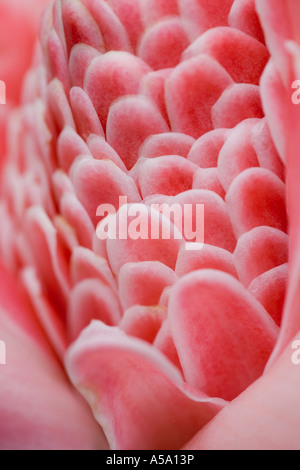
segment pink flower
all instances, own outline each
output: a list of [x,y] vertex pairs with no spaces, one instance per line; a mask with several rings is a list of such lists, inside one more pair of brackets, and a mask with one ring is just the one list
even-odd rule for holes
[[22,82],[24,75],[31,64],[38,32],[40,17],[43,9],[48,0],[16,0],[2,0],[0,4],[0,80],[6,84],[6,106],[0,108],[0,169],[5,152],[5,143],[7,114],[9,107],[20,103]]
[[[41,30],[41,51],[24,82],[22,106],[11,112],[7,158],[2,180],[0,252],[4,263],[16,278],[12,280],[0,270],[3,286],[0,298],[0,339],[6,343],[7,364],[1,367],[0,448],[106,448],[107,444],[113,449],[245,448],[276,449],[298,448],[300,367],[292,363],[295,341],[300,339],[298,305],[298,262],[299,244],[297,131],[300,124],[298,109],[291,101],[293,81],[297,79],[300,60],[296,0],[272,2],[268,0],[209,0],[58,0],[46,7]],[[185,225],[163,215],[152,221],[150,204],[191,205],[195,214],[197,203],[205,206],[205,245],[200,251],[188,251],[184,239],[99,239],[96,235],[98,205],[108,204],[118,208],[119,196],[126,196],[129,205],[120,208],[119,215],[131,207],[141,208],[140,222],[185,232]],[[77,387],[95,415],[77,394]],[[26,437],[22,431],[31,425]]]

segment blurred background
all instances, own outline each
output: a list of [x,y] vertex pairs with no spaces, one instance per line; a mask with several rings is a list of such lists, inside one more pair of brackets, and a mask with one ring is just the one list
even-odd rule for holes
[[6,85],[6,105],[0,105],[0,170],[2,165],[5,154],[5,135],[8,116],[9,111],[20,102],[21,96],[21,90],[23,78],[32,61],[36,41],[39,35],[40,21],[42,13],[49,0],[0,0],[0,80],[4,81]]

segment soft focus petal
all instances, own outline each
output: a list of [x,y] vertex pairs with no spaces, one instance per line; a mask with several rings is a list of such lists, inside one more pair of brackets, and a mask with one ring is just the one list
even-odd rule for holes
[[6,345],[6,365],[0,365],[0,449],[26,449],[39,450],[50,449],[54,450],[63,449],[96,449],[105,448],[106,444],[100,428],[95,424],[86,406],[78,397],[71,388],[60,366],[48,345],[45,338],[33,317],[25,298],[19,291],[19,287],[6,271],[1,267],[0,271],[1,281],[0,304],[0,338]]
[[186,446],[187,449],[224,450],[300,450],[299,437],[300,405],[300,397],[299,393],[300,383],[299,365],[292,364],[292,355],[296,352],[292,347],[293,343],[300,340],[300,332],[292,342],[268,373],[256,382],[226,408],[202,431]]
[[67,358],[67,368],[72,380],[91,405],[96,418],[102,426],[112,449],[176,449],[183,445],[191,436],[217,413],[225,403],[220,400],[213,400],[200,393],[194,392],[183,383],[180,373],[160,352],[149,346],[146,342],[128,337],[117,328],[111,328],[95,321],[84,331],[76,343],[70,348]]

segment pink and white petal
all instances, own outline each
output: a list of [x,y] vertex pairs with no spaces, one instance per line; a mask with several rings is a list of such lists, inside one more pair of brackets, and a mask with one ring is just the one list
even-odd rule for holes
[[61,132],[57,142],[57,151],[58,161],[60,168],[67,172],[68,172],[73,162],[78,155],[91,155],[89,148],[81,137],[77,133],[72,127],[66,126]]
[[113,290],[117,290],[116,282],[107,262],[105,259],[97,255],[92,251],[88,249],[81,247],[76,247],[73,251],[70,261],[70,276],[73,286],[78,283],[86,279],[92,278],[97,279],[108,286],[110,286]]
[[167,17],[174,16],[179,14],[177,0],[141,0],[141,8],[142,16],[144,23],[147,27],[156,22],[162,18]]
[[76,343],[72,345],[68,353],[66,363],[71,380],[88,400],[96,418],[102,425],[110,445],[111,449],[178,449],[221,409],[225,403],[221,400],[208,399],[205,395],[194,392],[183,383],[180,373],[161,353],[142,340],[127,337],[120,329],[108,327],[100,322],[93,322],[82,334]]
[[258,14],[265,34],[266,42],[268,48],[272,56],[272,59],[285,85],[289,85],[292,72],[289,59],[285,45],[286,41],[294,39],[299,41],[299,21],[297,13],[299,14],[299,3],[294,0],[280,0],[276,3],[276,7],[275,9],[272,0],[255,0],[256,8]]
[[218,161],[218,172],[220,181],[227,192],[234,179],[244,170],[251,167],[255,167],[259,166],[257,156],[252,144],[252,131],[258,120],[256,119],[250,119],[242,122],[233,129],[220,151]]
[[126,310],[118,326],[128,335],[136,337],[148,342],[152,343],[161,327],[163,322],[167,316],[167,308],[161,305],[151,306],[134,305]]
[[212,119],[214,128],[232,128],[238,125],[242,121],[246,119],[257,118],[263,118],[264,116],[261,103],[259,87],[251,84],[239,83],[240,84],[235,84],[227,88],[212,108]]
[[192,147],[189,153],[187,158],[191,161],[196,164],[201,168],[210,168],[217,167],[218,162],[219,154],[230,132],[226,129],[216,129],[206,133],[197,140]]
[[251,83],[258,86],[260,78],[269,58],[269,54],[267,48],[254,38],[238,30],[227,27],[217,27],[208,31],[200,36],[196,41],[189,46],[183,55],[183,59],[189,59],[197,56],[201,54],[206,54],[219,62],[222,67],[227,71],[235,82],[240,83]]
[[[173,338],[171,333],[170,326],[168,319],[166,319],[162,324],[161,328],[157,334],[153,343],[153,346],[159,350],[169,361],[175,365],[178,370],[182,373],[182,369],[176,348],[175,347]],[[166,288],[165,292],[170,290],[170,288]],[[160,302],[162,305],[164,303]],[[167,302],[166,305],[167,307]]]
[[117,166],[111,160],[103,160],[87,159],[85,158],[74,162],[70,171],[70,175],[78,198],[87,211],[92,221],[96,224],[99,219],[96,214],[98,206],[102,204],[112,204],[117,211],[119,205],[119,196],[123,195],[128,197],[128,202],[140,202],[140,196],[133,180],[128,176]]
[[213,191],[223,199],[225,198],[225,190],[220,182],[218,168],[198,168],[194,173],[192,189],[196,189]]
[[[140,93],[152,101],[157,107],[161,113],[167,124],[169,125],[169,119],[166,106],[165,97],[165,85],[166,81],[170,76],[173,70],[172,68],[167,68],[147,73],[143,78],[140,84]],[[172,135],[171,133],[168,134]]]
[[87,7],[98,26],[103,38],[106,52],[111,50],[132,52],[132,48],[130,42],[128,34],[124,26],[118,17],[111,8],[106,1],[100,0],[81,0],[81,3]]
[[94,158],[98,160],[110,160],[116,165],[125,173],[127,173],[127,169],[125,165],[119,156],[113,148],[106,142],[105,138],[97,135],[90,135],[87,142],[90,150]]
[[83,89],[85,75],[88,67],[94,58],[98,57],[101,55],[99,51],[85,44],[76,44],[72,49],[69,60],[69,72],[71,84],[73,86],[77,86]]
[[201,250],[193,251],[186,250],[184,246],[179,250],[175,271],[175,273],[180,277],[193,271],[204,269],[213,269],[223,271],[228,273],[237,278],[237,275],[233,260],[232,254],[226,250],[216,246],[209,245],[205,243]]
[[196,165],[184,158],[174,155],[170,155],[143,160],[139,167],[139,175],[138,182],[141,192],[142,198],[146,198],[148,196],[158,194],[169,196],[174,196],[178,194],[192,189],[194,173],[198,169]]
[[286,161],[286,143],[285,138],[286,132],[285,123],[289,122],[289,109],[287,105],[291,97],[291,93],[287,92],[280,75],[274,65],[273,57],[267,65],[261,78],[260,89],[261,87],[261,95],[263,107],[268,123],[274,143],[282,161],[285,165]]
[[227,407],[219,413],[217,417],[201,431],[197,435],[190,443],[185,446],[185,449],[226,450],[299,450],[300,394],[299,396],[300,381],[299,366],[292,363],[292,357],[295,352],[293,344],[300,341],[300,334],[299,332],[273,366],[263,377],[258,380]]
[[113,10],[120,20],[125,27],[132,45],[133,50],[135,50],[140,37],[143,31],[143,27],[141,15],[142,15],[141,8],[141,0],[110,0],[108,2],[111,6]]
[[70,91],[70,101],[77,130],[79,134],[82,138],[86,140],[91,134],[95,134],[99,136],[104,137],[104,132],[94,107],[88,95],[79,87],[73,87]]
[[205,0],[179,0],[179,7],[181,15],[186,22],[187,31],[192,39],[196,38],[207,30],[214,27],[228,24],[228,15],[233,2],[233,0],[225,0],[221,3],[217,0],[211,0],[208,2]]
[[88,214],[82,205],[77,198],[74,193],[66,192],[62,197],[60,203],[60,209],[61,213],[69,223],[74,229],[79,242],[83,246],[89,248],[92,246],[92,241],[94,233],[94,227],[92,222]]
[[138,94],[140,83],[142,79],[151,69],[140,59],[126,52],[120,51],[111,51],[93,60],[86,71],[84,83],[84,89],[89,96],[94,106],[102,125],[105,128],[110,105],[117,99],[125,95]]
[[252,144],[257,156],[258,161],[260,166],[274,172],[281,180],[285,181],[285,169],[283,164],[280,158],[273,142],[268,124],[265,117],[258,123],[253,127],[251,140]]
[[281,324],[288,281],[288,264],[283,264],[272,269],[262,274],[252,281],[249,286],[249,290],[252,294],[263,306],[268,312],[279,327]]
[[177,277],[172,269],[161,263],[156,261],[147,261],[149,262],[131,263],[123,265],[119,273],[118,279],[120,300],[124,309],[128,308],[135,305],[148,306],[159,304],[160,297],[165,287],[173,285],[176,281]]
[[[168,217],[151,207],[141,204],[130,205],[122,206],[116,216],[116,233],[120,232],[121,237],[108,238],[106,242],[108,257],[110,265],[114,274],[118,274],[122,266],[127,263],[131,263],[149,261],[159,261],[174,270],[177,258],[179,248],[184,242],[181,232],[171,221]],[[123,219],[125,218],[126,222],[125,232],[122,231]],[[129,215],[133,208],[137,216]],[[136,219],[138,219],[138,226],[140,226],[139,232],[136,227]],[[131,223],[134,223],[133,232],[131,230]],[[164,238],[161,234],[165,234]]]
[[195,139],[185,134],[177,133],[171,133],[161,134],[150,136],[144,143],[140,148],[139,153],[139,158],[152,158],[170,155],[178,155],[183,157],[187,157],[192,147],[195,142]]
[[169,127],[157,107],[152,101],[141,95],[137,96],[129,96],[115,101],[110,108],[107,123],[107,130],[106,134],[108,143],[116,150],[128,169],[132,168],[138,159],[139,149],[143,142],[150,136],[156,134],[165,133],[169,131]]
[[174,341],[187,382],[210,396],[217,396],[231,401],[262,374],[268,359],[274,347],[278,334],[278,328],[265,310],[247,291],[235,278],[224,272],[213,270],[200,270],[187,275],[180,279],[172,289],[169,305],[169,312],[168,316]]
[[[188,205],[192,205],[192,220],[196,221],[198,231],[199,230],[203,221],[198,219],[197,212],[197,205],[204,204],[204,242],[207,244],[217,246],[233,253],[236,245],[236,239],[233,232],[226,205],[223,199],[218,195],[212,191],[206,190],[193,189],[193,190],[185,192],[174,197],[168,198],[167,202],[170,204],[180,204],[184,215]],[[184,216],[183,227],[181,231],[187,235],[189,223],[188,216]]]
[[0,336],[6,347],[6,365],[1,365],[0,374],[0,449],[5,450],[86,450],[107,449],[107,444],[100,428],[95,423],[86,405],[71,388],[31,311],[15,280],[1,266],[0,271],[1,280],[0,287]]
[[154,70],[169,68],[177,66],[180,61],[182,54],[189,44],[189,42],[181,20],[177,17],[174,18],[166,19],[155,24],[144,32],[146,33],[142,37],[137,52],[138,56],[143,60]]
[[244,171],[237,176],[233,182],[226,196],[226,202],[234,231],[237,237],[250,230],[255,227],[263,225],[273,227],[285,232],[287,231],[286,198],[285,185],[274,173],[268,170],[260,168],[252,168]]
[[176,67],[170,77],[166,82],[166,103],[172,131],[184,133],[196,138],[213,129],[211,114],[211,108],[216,102],[226,88],[234,82],[230,76],[222,66],[214,59],[206,55],[202,55],[185,61]]
[[77,43],[84,43],[98,50],[104,50],[104,45],[103,38],[98,26],[87,9],[83,6],[81,2],[75,2],[71,0],[63,0],[62,5],[62,20],[64,28],[64,32],[68,57],[72,49]]
[[86,279],[76,284],[71,293],[67,318],[68,331],[70,340],[74,341],[85,327],[93,320],[100,320],[109,325],[115,325],[119,323],[122,314],[118,298],[116,292],[109,286],[105,283],[97,279]]
[[228,17],[228,23],[230,27],[238,29],[249,35],[253,36],[256,39],[264,44],[265,40],[261,25],[258,16],[256,9],[255,0],[234,0],[233,4]]

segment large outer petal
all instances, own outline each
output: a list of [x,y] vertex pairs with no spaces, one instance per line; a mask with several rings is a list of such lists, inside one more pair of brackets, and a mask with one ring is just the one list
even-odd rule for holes
[[86,398],[93,409],[96,418],[103,427],[111,448],[116,449],[176,449],[182,446],[224,406],[225,402],[218,399],[211,399],[185,384],[178,369],[157,350],[144,341],[128,337],[118,328],[109,327],[98,321],[94,321],[71,347],[67,357],[67,368],[72,381]]
[[[186,447],[187,449],[224,450],[232,449],[237,450],[300,450],[299,432],[300,412],[300,365],[292,364],[292,355],[296,352],[292,347],[294,341],[287,348],[284,353],[268,373],[256,382],[227,407],[192,440]],[[300,331],[294,340],[300,340]]]
[[33,450],[100,449],[106,447],[106,443],[100,428],[93,420],[89,410],[69,384],[62,370],[32,314],[30,308],[15,282],[1,266],[0,271],[0,339],[6,343],[6,364],[0,366],[0,450]]

